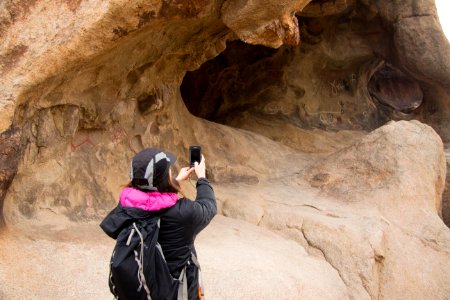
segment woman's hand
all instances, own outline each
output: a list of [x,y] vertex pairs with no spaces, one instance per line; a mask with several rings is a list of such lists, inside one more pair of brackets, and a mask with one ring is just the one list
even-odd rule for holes
[[195,162],[194,166],[195,172],[198,178],[206,178],[206,172],[205,159],[203,155],[202,154],[201,163]]
[[176,179],[178,182],[186,180],[194,171],[196,169],[194,168],[185,167],[181,169]]

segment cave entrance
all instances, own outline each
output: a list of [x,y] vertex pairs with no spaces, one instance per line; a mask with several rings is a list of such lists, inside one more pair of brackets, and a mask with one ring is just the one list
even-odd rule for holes
[[227,124],[233,116],[249,110],[252,106],[261,101],[261,91],[265,90],[267,86],[276,83],[282,79],[282,65],[281,58],[277,54],[280,50],[261,46],[250,45],[240,41],[230,41],[223,52],[213,59],[206,62],[197,70],[187,72],[180,87],[181,95],[187,108],[192,115],[218,123]]

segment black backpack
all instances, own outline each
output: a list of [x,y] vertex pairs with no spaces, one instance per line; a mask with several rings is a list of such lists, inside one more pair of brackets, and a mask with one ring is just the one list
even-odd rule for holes
[[125,300],[170,300],[177,299],[178,287],[185,276],[180,276],[180,279],[173,278],[170,272],[162,251],[162,249],[158,242],[159,230],[159,222],[161,214],[149,214],[143,211],[136,209],[123,207],[119,204],[114,210],[110,212],[100,225],[103,230],[111,237],[117,240],[110,262],[110,269],[109,284],[110,290],[116,299]]
[[159,217],[147,220],[139,220],[134,222],[129,226],[121,231],[119,235],[111,258],[109,284],[110,290],[117,299],[136,299],[171,300],[177,298],[179,280],[172,277],[162,251],[161,247],[158,242],[159,230]]

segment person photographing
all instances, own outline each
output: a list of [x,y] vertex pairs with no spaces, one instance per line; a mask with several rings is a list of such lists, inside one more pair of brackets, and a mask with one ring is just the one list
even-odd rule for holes
[[[117,243],[111,259],[110,290],[119,299],[147,299],[160,300],[203,299],[203,288],[201,282],[200,268],[194,243],[197,235],[209,224],[217,212],[217,206],[213,189],[206,177],[206,168],[205,159],[202,154],[200,162],[195,162],[193,167],[183,167],[174,179],[171,166],[176,162],[176,155],[156,148],[147,148],[135,155],[131,161],[130,172],[131,182],[121,191],[119,205],[107,215],[100,225],[110,237],[117,239]],[[195,201],[177,195],[182,193],[180,183],[188,179],[194,172],[197,177]]]

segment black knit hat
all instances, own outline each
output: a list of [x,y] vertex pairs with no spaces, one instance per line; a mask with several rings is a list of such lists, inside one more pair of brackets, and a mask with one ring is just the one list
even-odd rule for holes
[[171,153],[163,151],[157,148],[147,148],[135,155],[131,161],[130,172],[130,179],[140,182],[137,186],[138,188],[147,190],[158,191],[158,187],[165,185],[169,176],[169,167],[176,162],[176,156]]

